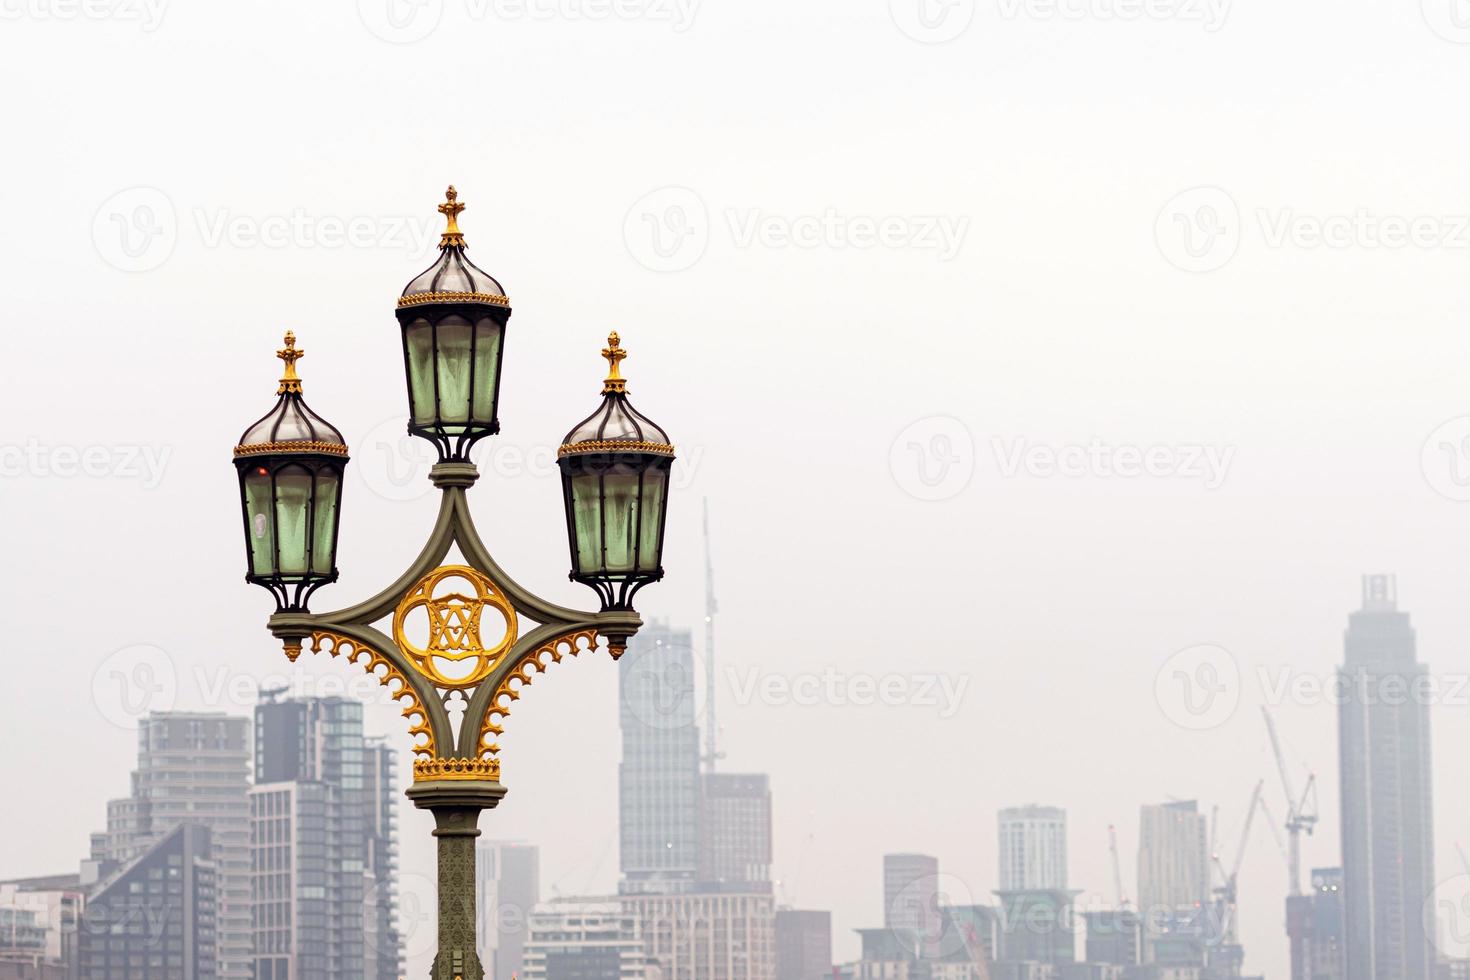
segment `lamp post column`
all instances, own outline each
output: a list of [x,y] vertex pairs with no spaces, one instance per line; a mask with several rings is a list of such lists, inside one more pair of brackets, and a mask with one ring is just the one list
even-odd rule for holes
[[407,791],[415,806],[432,812],[436,826],[433,834],[437,840],[437,928],[438,950],[431,969],[431,980],[483,980],[485,972],[477,953],[476,874],[476,839],[481,835],[477,825],[481,811],[493,808],[506,791],[498,782],[445,780],[440,782],[416,783]]

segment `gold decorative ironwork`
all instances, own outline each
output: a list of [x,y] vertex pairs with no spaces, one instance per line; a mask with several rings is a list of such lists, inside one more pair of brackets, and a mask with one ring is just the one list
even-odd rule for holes
[[437,208],[440,213],[445,215],[447,220],[447,227],[441,237],[440,247],[463,247],[465,243],[464,238],[457,224],[457,216],[465,209],[465,205],[458,202],[456,189],[453,185],[449,185],[446,191],[446,201]]
[[[406,676],[379,652],[353,638],[329,631],[315,631],[310,638],[312,653],[326,652],[332,657],[345,656],[348,662],[361,665],[367,673],[376,675],[382,687],[389,688],[392,701],[407,702],[401,713],[410,723],[409,734],[415,741],[412,747],[413,754],[432,758],[436,758],[436,745],[428,713]],[[416,741],[419,734],[427,737],[422,743]],[[379,667],[387,668],[381,673],[377,672]]]
[[285,369],[278,390],[278,394],[292,393],[301,394],[302,389],[301,381],[296,370],[296,361],[305,356],[305,351],[295,347],[295,332],[287,330],[284,337],[285,347],[277,352],[277,356],[284,361]]
[[499,751],[499,744],[486,742],[489,737],[503,734],[503,721],[509,715],[512,703],[519,699],[521,690],[531,685],[535,675],[544,672],[550,664],[559,663],[566,656],[576,657],[584,649],[594,649],[599,635],[595,629],[581,629],[564,634],[522,655],[500,681],[483,717],[478,745],[480,756],[483,760],[493,760]]
[[450,780],[499,780],[501,767],[499,759],[469,758],[435,758],[414,760],[413,773],[415,782]]
[[[393,637],[398,646],[412,661],[416,669],[438,687],[459,690],[474,687],[490,674],[503,655],[513,647],[518,635],[517,615],[508,599],[498,591],[491,580],[476,569],[461,565],[440,566],[419,581],[401,600],[394,614]],[[482,639],[482,616],[487,607],[499,612],[505,622],[505,635],[492,647],[486,648]],[[420,648],[406,636],[407,616],[422,608],[428,616],[428,646]],[[440,585],[453,580],[468,582],[474,594],[451,592],[443,596],[434,594]],[[441,660],[456,664],[469,663],[469,669],[459,677],[440,667]]]
[[591,453],[639,452],[670,456],[675,456],[675,447],[671,445],[637,440],[589,440],[583,442],[563,444],[558,450],[558,457]]
[[240,445],[234,448],[235,457],[286,452],[313,452],[346,457],[349,449],[344,444],[311,440],[290,440]]
[[609,361],[610,369],[609,375],[605,380],[603,393],[627,393],[626,380],[621,376],[620,363],[629,355],[620,345],[620,336],[616,331],[610,334],[608,341],[608,347],[602,350],[602,356]]
[[401,308],[431,303],[470,302],[508,307],[510,302],[507,296],[488,293],[443,291],[445,292],[423,292],[403,296],[398,299],[397,306]]

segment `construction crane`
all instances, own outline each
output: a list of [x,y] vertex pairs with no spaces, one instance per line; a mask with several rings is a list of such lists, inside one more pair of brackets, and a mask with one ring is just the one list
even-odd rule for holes
[[1115,891],[1116,907],[1120,910],[1129,908],[1131,903],[1124,891],[1121,872],[1116,830],[1115,825],[1109,825],[1108,829],[1110,854]]
[[703,533],[706,561],[705,671],[706,675],[706,696],[705,721],[706,749],[704,754],[705,772],[714,773],[718,760],[724,756],[717,748],[718,728],[716,714],[715,619],[718,610],[718,604],[715,595],[709,516],[709,503],[706,497],[703,503]]
[[1292,783],[1273,718],[1267,708],[1263,706],[1262,710],[1286,800],[1287,810],[1285,825],[1288,836],[1288,854],[1289,894],[1294,897],[1302,895],[1301,878],[1301,836],[1304,831],[1310,837],[1318,821],[1318,815],[1315,773],[1310,773],[1301,795],[1297,796],[1293,789]]
[[1221,934],[1226,944],[1237,944],[1235,914],[1237,898],[1237,884],[1238,874],[1243,861],[1254,817],[1262,802],[1261,796],[1265,780],[1261,779],[1256,784],[1249,803],[1239,841],[1235,858],[1228,871],[1221,862],[1219,854],[1212,854],[1212,861],[1219,870],[1223,883],[1214,893],[1222,904]]

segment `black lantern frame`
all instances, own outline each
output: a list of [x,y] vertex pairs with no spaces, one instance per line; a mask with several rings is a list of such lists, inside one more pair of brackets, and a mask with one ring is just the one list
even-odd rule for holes
[[[481,439],[500,432],[498,409],[506,330],[511,308],[476,302],[427,302],[405,306],[402,300],[396,314],[401,328],[405,377],[409,402],[409,432],[433,442],[441,462],[468,462],[473,445]],[[462,391],[445,391],[451,380],[458,386],[457,375],[463,374]]]
[[[247,567],[246,581],[266,588],[276,600],[278,612],[307,611],[309,599],[318,587],[337,581],[339,573],[336,563],[345,468],[349,458],[344,445],[341,452],[289,451],[287,443],[280,452],[237,453],[235,461],[239,475]],[[283,555],[283,515],[298,511],[302,553],[298,562],[294,554]],[[282,499],[305,492],[303,502]],[[269,513],[259,508],[268,500]]]
[[[643,587],[664,578],[662,561],[673,456],[639,451],[615,452],[579,452],[569,449],[558,461],[561,470],[572,568],[569,578],[593,589],[602,601],[603,610],[631,610],[634,596]],[[626,560],[614,555],[615,543],[610,549],[610,537],[616,533],[619,488],[610,488],[610,482],[623,484],[633,492],[627,494],[629,547],[625,548]],[[595,509],[596,540],[588,540],[579,530],[579,519],[593,518]],[[647,522],[655,520],[657,527],[648,529]],[[596,494],[584,496],[595,484]]]

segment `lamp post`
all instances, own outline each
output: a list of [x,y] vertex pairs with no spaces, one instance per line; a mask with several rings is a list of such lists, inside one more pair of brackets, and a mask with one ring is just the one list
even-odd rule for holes
[[[480,815],[504,797],[497,738],[513,705],[546,667],[605,642],[615,660],[642,623],[631,602],[641,587],[659,580],[673,448],[663,430],[632,407],[620,368],[626,355],[615,333],[603,353],[611,365],[597,410],[568,434],[558,452],[572,561],[571,579],[593,588],[602,603],[598,612],[567,608],[541,598],[511,579],[483,544],[471,516],[466,493],[479,477],[469,453],[475,442],[498,432],[499,384],[510,305],[500,284],[469,261],[457,220],[464,208],[451,185],[439,210],[448,218],[437,262],[408,284],[397,304],[410,406],[409,432],[429,440],[439,453],[428,479],[442,492],[438,517],[419,555],[394,581],[368,600],[333,612],[312,614],[307,603],[318,587],[335,581],[339,514],[348,449],[339,431],[306,406],[295,363],[304,355],[289,332],[278,355],[286,366],[272,411],[245,431],[233,453],[240,481],[249,581],[269,589],[277,603],[267,625],[293,663],[304,649],[344,659],[375,675],[401,707],[413,742],[413,780],[407,794],[417,807],[432,811],[438,845],[438,946],[432,980],[481,980],[484,972],[476,953],[474,840]],[[456,729],[446,705],[457,700],[465,705]],[[444,564],[451,547],[457,547],[465,564]]]

